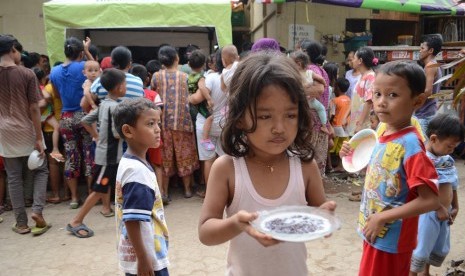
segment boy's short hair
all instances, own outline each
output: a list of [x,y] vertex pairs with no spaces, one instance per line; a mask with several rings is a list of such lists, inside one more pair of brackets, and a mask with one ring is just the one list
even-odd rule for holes
[[202,52],[201,50],[194,50],[190,55],[188,59],[188,63],[191,68],[196,69],[203,68],[205,65],[206,61],[206,57]]
[[419,94],[424,93],[426,85],[426,77],[424,71],[416,62],[410,61],[401,60],[399,61],[394,61],[384,64],[378,69],[377,74],[384,74],[392,76],[393,75],[403,78],[407,81],[409,87],[412,92],[411,97],[421,95]]
[[336,80],[336,85],[340,92],[345,93],[347,92],[350,86],[350,83],[346,78],[342,77],[341,77]]
[[433,49],[433,55],[435,56],[441,51],[443,42],[442,35],[440,34],[429,34],[424,36],[423,37],[422,42],[426,43],[426,44],[429,49]]
[[112,68],[103,71],[100,77],[100,82],[103,87],[110,93],[116,87],[122,83],[126,80],[126,76],[124,72],[120,70]]
[[157,60],[153,59],[148,61],[145,66],[148,72],[148,73],[153,74],[158,71],[161,70],[162,66],[161,62]]
[[122,126],[126,124],[135,127],[138,119],[143,111],[150,109],[159,110],[157,106],[151,101],[145,98],[133,98],[131,99],[127,99],[118,104],[113,113],[113,118],[116,129],[119,135],[124,139],[127,139],[124,135],[122,130]]
[[437,135],[439,139],[445,139],[451,137],[457,137],[461,141],[463,141],[465,137],[465,127],[460,123],[460,119],[456,116],[452,114],[442,113],[444,114],[439,114],[435,115],[429,123],[427,129],[426,133],[427,137],[431,137],[433,134]]
[[119,46],[115,48],[114,48],[111,53],[111,62],[114,68],[121,69],[121,70],[127,68],[130,64],[132,59],[132,55],[130,50],[127,47],[123,46]]
[[148,72],[145,66],[141,65],[136,65],[132,67],[129,72],[130,73],[135,76],[140,78],[144,84],[148,76]]

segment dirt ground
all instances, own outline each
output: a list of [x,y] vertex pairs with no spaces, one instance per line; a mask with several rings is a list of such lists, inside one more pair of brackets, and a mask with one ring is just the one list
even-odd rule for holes
[[[42,236],[19,235],[10,230],[15,221],[11,211],[0,215],[5,219],[0,225],[0,275],[30,276],[77,275],[122,275],[118,269],[116,255],[116,230],[114,218],[105,218],[99,213],[101,205],[94,206],[84,222],[95,231],[95,236],[87,239],[79,239],[69,234],[64,228],[77,211],[69,208],[68,203],[48,204],[44,211],[45,218],[54,226]],[[328,199],[337,201],[338,206],[336,212],[341,221],[341,229],[328,238],[316,240],[306,243],[308,253],[307,264],[310,275],[319,275],[338,276],[357,275],[361,252],[362,241],[355,232],[359,207],[359,203],[347,200],[352,191],[361,189],[363,178],[349,178],[341,180],[331,173],[325,181],[325,187]],[[227,244],[207,247],[199,242],[197,232],[198,219],[202,202],[201,198],[184,199],[180,190],[174,190],[173,201],[166,208],[166,218],[170,233],[169,257],[171,264],[169,268],[170,274],[176,276],[181,275],[208,276],[224,275],[226,262]],[[444,276],[452,260],[461,260],[465,258],[465,212],[463,207],[451,229],[451,251],[441,268],[431,268],[432,275]],[[460,205],[465,207],[465,166],[463,160],[457,160],[457,166],[460,177],[459,199]]]

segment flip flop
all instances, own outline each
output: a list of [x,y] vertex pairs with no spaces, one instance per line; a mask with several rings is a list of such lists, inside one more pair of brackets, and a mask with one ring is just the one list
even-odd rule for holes
[[12,231],[14,231],[16,233],[23,235],[23,234],[27,234],[31,232],[31,229],[29,227],[23,228],[18,228],[16,224],[15,223],[12,227]]
[[80,203],[79,201],[75,202],[77,201],[72,201],[69,205],[71,209],[77,209],[79,207]]
[[113,210],[112,210],[108,213],[102,213],[104,212],[100,211],[100,214],[105,217],[113,217],[115,214]]
[[[88,238],[93,236],[94,234],[94,232],[84,224],[78,225],[80,226],[73,227],[69,224],[67,224],[66,229],[66,230],[70,232],[75,236],[79,238]],[[85,235],[80,234],[79,231],[83,231],[82,230],[87,232],[87,234]]]
[[0,223],[4,222],[3,221],[3,218],[1,216],[0,218]]
[[31,229],[31,233],[35,236],[37,236],[43,234],[49,230],[52,226],[51,224],[46,224],[46,226],[41,228],[42,227],[34,227]]
[[58,162],[64,162],[66,161],[64,157],[62,157],[64,156],[60,154],[56,154],[50,153],[50,156]]

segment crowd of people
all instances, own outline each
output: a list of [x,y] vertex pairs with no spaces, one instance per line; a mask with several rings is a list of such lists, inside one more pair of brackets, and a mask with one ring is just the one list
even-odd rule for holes
[[[71,209],[79,209],[65,228],[74,236],[85,239],[94,235],[93,230],[84,223],[85,217],[98,201],[102,201],[102,217],[117,217],[119,267],[128,275],[168,275],[168,230],[163,208],[171,202],[170,188],[178,178],[182,181],[183,197],[188,198],[196,195],[204,198],[199,223],[199,239],[203,244],[214,245],[229,241],[227,275],[308,275],[304,243],[282,243],[251,227],[250,222],[257,218],[257,211],[288,205],[316,206],[335,213],[336,203],[326,199],[323,182],[326,174],[344,171],[340,160],[353,152],[348,139],[366,127],[377,131],[378,141],[367,168],[358,174],[366,176],[363,191],[353,195],[361,202],[358,231],[364,241],[359,275],[413,275],[441,264],[449,250],[449,228],[458,213],[457,187],[458,181],[453,159],[449,156],[457,145],[464,140],[464,127],[454,115],[437,115],[437,103],[431,96],[440,90],[436,82],[442,75],[434,56],[441,50],[442,40],[438,35],[426,36],[421,46],[419,63],[403,61],[381,65],[369,46],[347,54],[346,77],[340,77],[339,64],[325,60],[326,50],[322,43],[312,40],[299,41],[297,49],[285,52],[274,38],[262,38],[240,52],[234,45],[226,45],[210,55],[195,47],[187,48],[187,64],[182,64],[175,46],[161,45],[156,58],[145,65],[132,63],[132,52],[125,46],[114,47],[109,57],[101,59],[88,37],[83,41],[73,37],[66,39],[64,46],[65,61],[50,68],[47,57],[24,52],[18,40],[9,35],[0,35],[0,175],[0,214],[5,210],[14,210],[16,222],[12,229],[15,233],[41,235],[52,226],[43,216],[44,202],[57,203],[68,201]],[[36,149],[45,162],[33,170],[27,168],[28,157]],[[78,188],[81,181],[87,184],[88,195],[83,203]],[[32,205],[33,228],[29,228],[26,207]],[[111,204],[111,194],[115,195],[115,210]],[[51,184],[48,198],[47,183]]]

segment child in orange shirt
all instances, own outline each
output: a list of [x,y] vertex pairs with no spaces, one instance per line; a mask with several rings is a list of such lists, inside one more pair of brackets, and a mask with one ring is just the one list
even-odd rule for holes
[[[345,128],[348,122],[349,116],[350,115],[351,101],[349,97],[346,94],[350,86],[350,82],[344,78],[337,78],[334,92],[336,97],[331,100],[330,105],[330,111],[331,119],[330,121],[334,131],[334,144],[329,153],[338,155],[338,154],[342,146],[343,142],[348,140],[349,136]],[[344,171],[341,163],[338,159],[337,164],[333,171]]]

